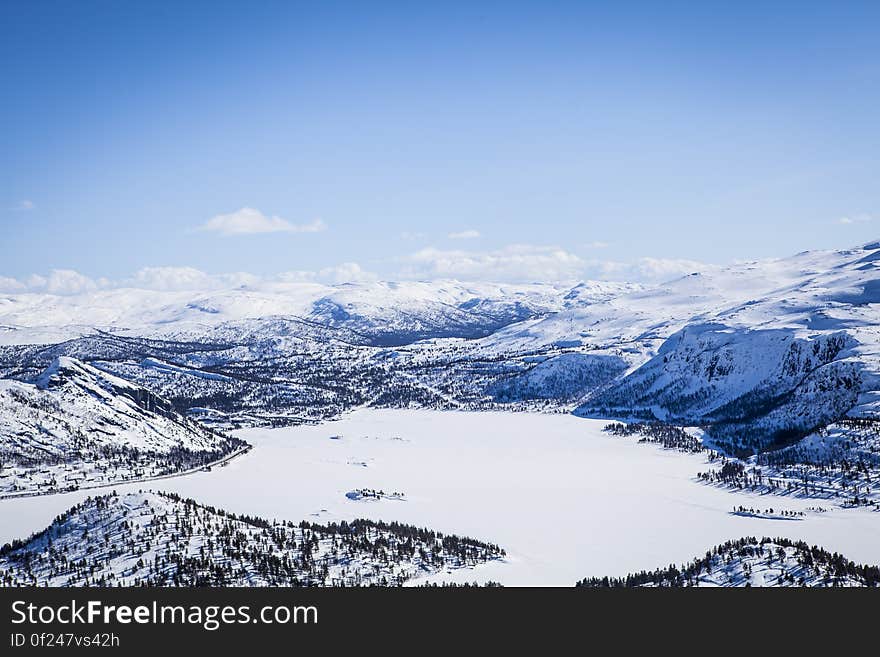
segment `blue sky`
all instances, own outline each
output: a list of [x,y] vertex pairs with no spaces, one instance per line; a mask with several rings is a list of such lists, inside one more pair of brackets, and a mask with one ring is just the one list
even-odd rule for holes
[[0,8],[0,151],[0,276],[19,280],[56,269],[119,280],[147,267],[191,267],[207,272],[319,272],[339,279],[366,270],[382,277],[649,277],[655,274],[633,263],[661,262],[661,274],[699,262],[719,263],[857,245],[880,235],[880,3],[701,3],[477,2],[455,3],[224,3],[6,2]]

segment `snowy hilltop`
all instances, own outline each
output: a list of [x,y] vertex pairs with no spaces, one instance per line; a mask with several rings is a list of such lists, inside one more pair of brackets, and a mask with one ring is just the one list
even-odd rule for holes
[[500,559],[505,553],[499,546],[401,524],[357,520],[337,524],[279,523],[253,517],[235,515],[166,493],[143,492],[90,498],[60,515],[48,528],[25,541],[18,541],[0,548],[0,586],[333,586],[400,585],[408,580],[446,570],[470,568],[487,561]]
[[857,565],[843,556],[800,541],[793,541],[783,538],[774,539],[749,537],[727,542],[712,549],[701,558],[697,558],[685,565],[631,574],[621,578],[595,577],[582,580],[577,585],[582,587],[880,587],[880,569],[876,566]]

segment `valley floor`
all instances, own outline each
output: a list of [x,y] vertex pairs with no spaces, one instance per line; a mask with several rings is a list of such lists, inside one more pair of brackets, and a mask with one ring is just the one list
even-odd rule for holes
[[[256,447],[220,468],[146,485],[119,485],[119,493],[148,487],[170,491],[228,511],[283,520],[319,522],[359,518],[393,520],[492,541],[507,550],[506,560],[432,576],[431,581],[496,581],[509,585],[571,585],[587,576],[614,576],[686,561],[714,545],[743,536],[777,536],[814,543],[861,563],[876,563],[880,548],[880,513],[864,508],[846,509],[822,504],[828,510],[815,513],[816,500],[730,491],[698,483],[695,474],[706,466],[704,454],[685,454],[602,433],[605,422],[558,414],[389,410],[360,410],[326,424],[278,429],[249,429],[236,434]],[[89,495],[86,490],[67,494],[0,500],[0,544],[47,527],[54,517]],[[739,506],[777,510],[771,515],[730,513]],[[798,523],[776,517],[782,512],[798,512]]]

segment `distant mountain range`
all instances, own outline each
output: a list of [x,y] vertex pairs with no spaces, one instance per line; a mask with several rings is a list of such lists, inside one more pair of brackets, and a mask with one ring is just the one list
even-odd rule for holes
[[[165,422],[175,412],[219,429],[319,421],[362,406],[485,409],[542,409],[574,411],[577,415],[705,427],[707,441],[727,454],[742,455],[788,447],[843,417],[874,417],[880,400],[880,242],[844,251],[808,252],[777,260],[743,263],[691,274],[657,286],[588,282],[575,285],[501,285],[449,282],[364,283],[329,287],[312,284],[276,284],[270,288],[193,292],[107,290],[71,297],[23,294],[0,297],[0,325],[5,326],[0,349],[0,376],[5,377],[1,436],[6,453],[23,449],[22,431],[13,409],[53,395],[34,381],[44,370],[79,359],[88,377],[104,377],[117,391],[128,384],[169,403],[159,407]],[[151,444],[150,432],[126,418],[128,445]],[[177,434],[201,431],[174,418]]]
[[54,343],[94,333],[96,329],[121,335],[177,340],[236,337],[269,323],[285,335],[331,339],[373,346],[398,346],[423,339],[448,337],[481,338],[509,324],[553,313],[570,306],[596,302],[639,287],[631,284],[596,282],[584,283],[575,287],[545,284],[516,285],[438,281],[355,283],[327,286],[310,283],[265,283],[256,287],[242,286],[225,290],[169,292],[140,289],[113,289],[68,296],[25,294],[0,295],[0,344]]

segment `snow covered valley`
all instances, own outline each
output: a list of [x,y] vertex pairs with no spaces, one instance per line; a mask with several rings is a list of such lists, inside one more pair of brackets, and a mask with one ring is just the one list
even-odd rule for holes
[[[220,468],[162,481],[115,486],[119,494],[144,489],[168,491],[232,513],[293,522],[330,523],[358,518],[399,522],[494,543],[506,550],[506,557],[468,568],[444,569],[414,581],[498,582],[508,585],[569,585],[588,577],[622,577],[629,573],[687,562],[714,546],[743,536],[778,537],[815,544],[860,563],[875,564],[880,560],[880,514],[866,507],[848,508],[814,499],[730,490],[698,482],[696,472],[707,469],[705,453],[689,454],[639,442],[637,437],[615,437],[601,430],[608,423],[564,414],[365,409],[351,412],[332,422],[274,429],[252,428],[235,433],[255,448]],[[25,537],[48,526],[54,518],[97,491],[0,500],[0,544]],[[731,513],[738,507],[775,510],[773,514]]]

